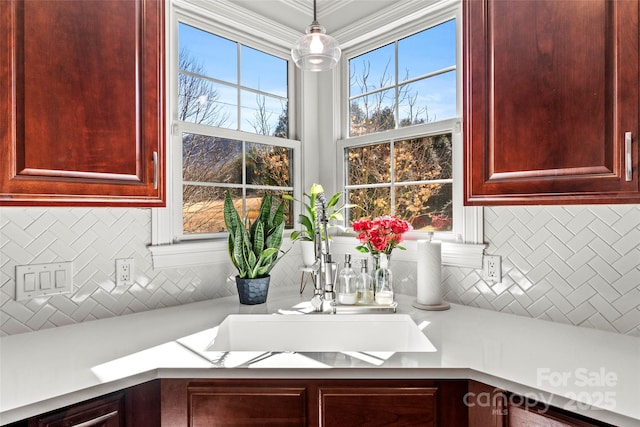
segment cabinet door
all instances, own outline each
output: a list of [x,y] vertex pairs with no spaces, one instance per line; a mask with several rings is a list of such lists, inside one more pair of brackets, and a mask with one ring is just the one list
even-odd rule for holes
[[[509,427],[613,427],[608,424],[602,423],[561,412],[554,408],[550,408],[541,405],[531,406],[526,406],[510,404],[508,406],[506,419]],[[525,399],[521,398],[517,401],[522,401]]]
[[74,0],[57,1],[35,0],[7,0],[0,3],[0,205],[59,205],[164,206],[164,199],[164,73],[164,0],[98,1]]
[[320,420],[320,426],[326,427],[357,426],[422,426],[429,427],[438,425],[436,387],[394,387],[390,386],[376,387],[359,386],[355,387],[342,387],[320,386],[319,390]]
[[602,0],[580,1],[548,0],[463,0],[464,26],[464,51],[465,187],[465,203],[471,205],[588,203],[620,203],[639,202],[638,157],[639,66],[638,57],[638,2]]
[[466,405],[468,408],[468,414],[469,420],[468,427],[505,427],[505,415],[507,414],[506,401],[506,396],[503,390],[485,384],[470,380],[466,397]]
[[216,386],[195,383],[188,386],[188,425],[193,427],[219,425],[293,426],[306,427],[306,391],[304,387],[292,387],[277,385],[270,386],[266,381],[264,385]]
[[288,426],[308,426],[307,412],[309,396],[307,382],[269,379],[261,380],[227,379],[219,380],[164,379],[161,382],[161,425],[176,427],[187,426],[191,427],[221,425]]

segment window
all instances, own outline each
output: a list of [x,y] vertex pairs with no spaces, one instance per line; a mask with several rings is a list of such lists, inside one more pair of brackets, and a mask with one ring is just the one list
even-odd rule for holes
[[355,203],[360,207],[352,212],[350,218],[354,220],[364,216],[373,217],[392,214],[408,220],[416,230],[429,231],[451,231],[453,214],[452,209],[452,139],[450,133],[402,139],[368,145],[345,148],[347,174],[347,182],[346,186],[349,203]]
[[178,31],[179,53],[179,96],[178,119],[182,121],[238,130],[284,138],[288,138],[287,60],[266,53],[180,22]]
[[456,117],[456,20],[451,20],[355,57],[349,59],[349,105],[350,117],[349,136],[356,136],[413,125],[433,122]]
[[455,204],[462,205],[461,195],[458,202],[454,192],[462,182],[454,183],[454,147],[460,138],[456,129],[458,120],[457,61],[458,56],[456,19],[453,18],[406,36],[398,37],[392,42],[361,53],[354,50],[348,57],[347,109],[348,115],[346,134],[350,137],[338,142],[339,149],[344,157],[343,182],[349,203],[357,204],[358,208],[349,210],[349,220],[386,215],[396,215],[411,222],[415,230],[448,233],[453,240],[459,228],[455,221],[461,216],[456,213]]
[[[178,22],[178,54],[176,130],[172,143],[180,147],[180,172],[176,173],[173,198],[175,223],[173,241],[207,238],[225,230],[223,211],[224,193],[229,191],[238,209],[251,218],[257,214],[262,195],[267,191],[277,194],[293,194],[294,182],[292,174],[294,163],[294,151],[299,149],[299,143],[288,139],[289,130],[288,109],[288,61],[284,59],[187,24]],[[285,201],[288,226],[292,227],[293,205]]]

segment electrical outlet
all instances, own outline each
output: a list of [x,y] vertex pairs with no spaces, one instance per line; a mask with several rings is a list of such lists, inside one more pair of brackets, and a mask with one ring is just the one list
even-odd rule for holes
[[133,268],[134,262],[132,257],[127,259],[116,259],[116,286],[127,285],[133,285]]
[[494,282],[501,282],[501,257],[493,255],[483,255],[483,276],[484,280]]

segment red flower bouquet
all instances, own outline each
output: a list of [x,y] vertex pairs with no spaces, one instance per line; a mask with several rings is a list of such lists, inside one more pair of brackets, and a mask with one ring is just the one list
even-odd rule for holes
[[407,221],[391,216],[383,216],[372,219],[363,218],[353,222],[352,227],[354,232],[358,233],[357,237],[361,244],[356,249],[363,253],[379,254],[382,253],[389,255],[394,248],[406,249],[399,245],[402,241],[402,235],[406,232],[410,231],[414,228]]

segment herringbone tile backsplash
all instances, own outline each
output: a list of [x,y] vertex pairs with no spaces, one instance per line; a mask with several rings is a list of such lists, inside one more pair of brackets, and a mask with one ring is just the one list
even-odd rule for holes
[[512,207],[484,208],[486,254],[502,255],[503,281],[495,284],[482,280],[481,272],[469,269],[444,268],[445,297],[448,301],[526,316],[627,334],[640,337],[640,205],[596,206]]
[[[151,211],[147,209],[33,208],[0,208],[0,336],[9,335],[235,294],[235,284],[226,279],[234,270],[228,264],[176,269],[154,270],[148,248],[151,231]],[[496,284],[483,281],[481,271],[464,268],[444,267],[443,272],[444,290],[447,301],[566,323],[640,336],[640,205],[619,206],[523,207],[485,208],[485,231],[486,253],[502,256],[503,281]],[[15,302],[15,265],[73,260],[74,272],[74,293]],[[274,270],[273,286],[287,286],[297,293],[299,256],[295,247]],[[415,295],[415,263],[394,263],[397,292]],[[134,258],[134,285],[116,287],[114,277],[115,258]]]

